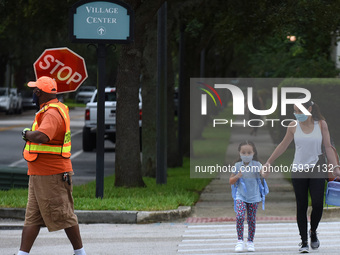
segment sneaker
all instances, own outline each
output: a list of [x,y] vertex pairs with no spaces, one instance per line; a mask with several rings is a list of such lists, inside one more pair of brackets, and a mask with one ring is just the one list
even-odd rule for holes
[[235,252],[242,252],[244,249],[244,242],[242,240],[238,240],[238,241],[235,247]]
[[301,246],[299,250],[300,253],[309,253],[309,249],[308,242],[303,242],[298,245],[302,245]]
[[309,233],[311,241],[311,248],[314,250],[319,248],[320,244],[320,243],[317,237],[317,232],[315,232],[317,231],[313,232],[310,230],[309,229]]
[[247,244],[247,250],[250,252],[255,252],[255,250],[254,243],[252,241],[248,241]]

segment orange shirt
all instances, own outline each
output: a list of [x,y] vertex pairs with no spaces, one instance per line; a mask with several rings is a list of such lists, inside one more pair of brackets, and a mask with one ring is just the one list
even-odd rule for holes
[[[61,155],[43,154],[39,154],[37,159],[32,162],[28,162],[28,175],[52,175],[61,173],[66,172],[72,172],[72,167],[71,160],[63,157]],[[43,133],[48,136],[50,140],[47,144],[63,144],[64,137],[65,133],[65,123],[62,117],[57,109],[51,107],[42,115],[40,124],[38,123],[39,128],[36,130]],[[54,103],[58,102],[57,98],[46,103]],[[40,107],[41,109],[45,104]]]

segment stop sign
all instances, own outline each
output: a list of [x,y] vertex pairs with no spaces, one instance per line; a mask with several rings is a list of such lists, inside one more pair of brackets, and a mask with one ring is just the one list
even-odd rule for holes
[[79,86],[85,81],[88,76],[84,59],[80,56],[71,50],[65,47],[66,48],[58,48],[46,49],[33,65],[36,77],[36,80],[42,76],[48,76],[55,79],[57,83],[57,87],[58,93],[62,93],[76,91]]

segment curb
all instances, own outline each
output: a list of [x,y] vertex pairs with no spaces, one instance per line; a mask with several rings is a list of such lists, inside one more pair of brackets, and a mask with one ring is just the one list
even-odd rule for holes
[[[143,224],[175,220],[187,217],[191,214],[192,210],[191,206],[179,206],[177,209],[161,211],[101,211],[75,210],[75,214],[76,214],[78,218],[78,222],[81,224],[105,223],[128,224]],[[24,220],[25,216],[25,208],[0,208],[0,218],[4,218]]]

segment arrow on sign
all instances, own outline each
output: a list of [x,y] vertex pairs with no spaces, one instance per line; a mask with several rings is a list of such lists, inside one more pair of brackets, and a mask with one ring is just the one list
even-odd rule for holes
[[97,30],[99,35],[104,35],[105,33],[105,28],[103,27],[99,27]]

